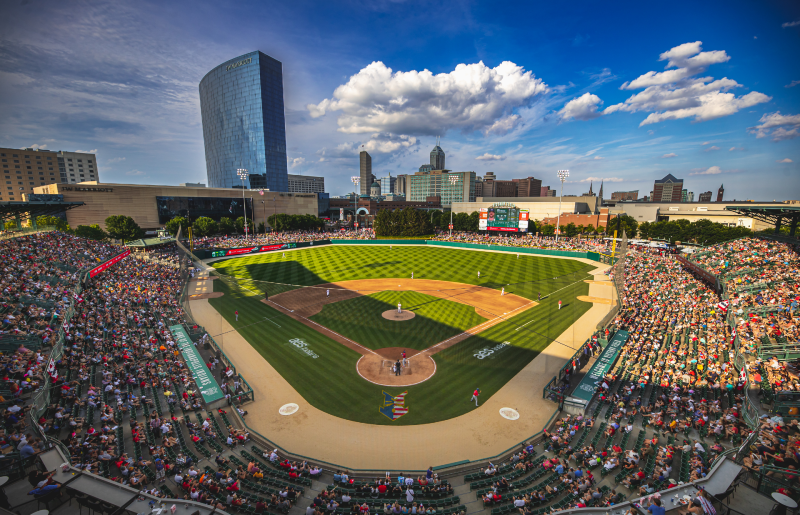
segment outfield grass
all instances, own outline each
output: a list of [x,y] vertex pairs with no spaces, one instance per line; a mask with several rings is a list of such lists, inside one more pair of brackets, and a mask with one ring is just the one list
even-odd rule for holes
[[[388,347],[405,347],[410,349],[423,350],[479,324],[487,320],[477,314],[474,307],[412,291],[384,291],[373,294],[326,305],[320,313],[311,317],[312,320],[373,350]],[[383,318],[382,313],[395,310],[398,303],[402,303],[402,309],[415,312],[415,318],[400,322]]]
[[[278,254],[265,254],[213,263],[220,272],[252,278],[252,281],[216,280],[213,288],[225,295],[208,301],[313,406],[336,416],[365,423],[403,425],[430,423],[455,417],[476,408],[468,402],[473,389],[480,386],[484,402],[585,313],[592,304],[577,301],[576,296],[588,294],[587,273],[591,266],[573,260],[511,255],[465,250],[418,247],[402,248],[332,246]],[[285,290],[285,284],[312,285],[333,281],[370,278],[407,277],[412,269],[418,277],[497,287],[508,285],[505,291],[535,299],[539,291],[544,296],[557,291],[538,305],[435,355],[438,370],[433,378],[419,385],[402,388],[381,387],[363,380],[355,369],[360,355],[261,302],[264,285],[272,284]],[[409,414],[393,422],[379,413],[383,390],[396,395],[406,390]],[[393,296],[402,292],[382,292],[377,299],[370,296],[329,305],[318,315],[330,316],[325,326],[337,325],[340,316],[325,315],[327,310],[357,311],[345,304],[362,299],[396,305]],[[446,325],[451,331],[460,332],[461,325],[474,324],[461,315],[430,314],[431,323]],[[370,323],[359,324],[357,319],[333,329],[345,335],[375,331]],[[301,338],[319,358],[315,359],[299,353],[289,340]],[[481,360],[479,350],[495,348],[504,342],[509,344]],[[377,330],[373,337],[398,341],[389,332]],[[375,348],[397,345],[378,343]],[[235,310],[239,312],[239,321],[235,322]],[[564,303],[558,312],[558,299]]]

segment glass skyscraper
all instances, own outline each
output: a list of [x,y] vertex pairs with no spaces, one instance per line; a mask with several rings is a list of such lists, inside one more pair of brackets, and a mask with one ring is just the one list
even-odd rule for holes
[[[242,182],[237,173],[237,169],[244,168],[252,175],[260,175],[252,181],[272,191],[288,192],[288,180],[282,72],[282,63],[259,51],[255,51],[230,60],[216,67],[202,78],[199,88],[208,182],[208,186],[225,188],[242,187]],[[244,185],[250,188],[250,179]]]

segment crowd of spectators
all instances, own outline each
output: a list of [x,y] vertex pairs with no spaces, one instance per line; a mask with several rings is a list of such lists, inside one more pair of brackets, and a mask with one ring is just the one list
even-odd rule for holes
[[214,249],[246,247],[257,245],[268,245],[338,239],[375,239],[374,229],[369,228],[351,229],[307,231],[301,230],[295,231],[271,232],[264,234],[260,234],[246,238],[242,236],[225,236],[198,238],[194,239],[194,245],[196,249]]
[[448,241],[486,245],[493,245],[553,250],[610,253],[612,249],[612,243],[608,240],[599,239],[559,237],[557,241],[555,237],[539,236],[531,234],[508,234],[498,235],[469,232],[451,232],[442,230],[437,232],[433,239],[437,241]]
[[[0,356],[3,369],[4,430],[0,434],[0,447],[9,452],[11,447],[24,459],[46,449],[41,434],[61,441],[69,452],[72,466],[161,497],[183,497],[223,508],[237,506],[260,511],[271,509],[286,512],[302,490],[293,478],[311,477],[312,468],[288,466],[285,487],[271,489],[263,477],[284,472],[283,463],[270,466],[243,463],[234,455],[224,459],[223,450],[243,447],[249,440],[248,432],[233,427],[225,410],[205,412],[201,394],[169,328],[183,320],[177,297],[181,287],[180,271],[172,263],[174,249],[164,249],[157,261],[125,258],[80,286],[78,282],[88,269],[118,254],[121,248],[54,232],[0,241],[4,255],[15,257],[4,264],[3,290],[4,334],[39,334],[24,330],[20,320],[38,302],[46,306],[47,323],[40,326],[49,336],[33,350],[22,346]],[[220,387],[228,400],[243,393],[239,378],[212,354],[207,365],[212,374],[219,374]],[[33,390],[49,384],[49,404],[31,417]],[[48,357],[60,329],[64,331],[63,354],[51,363]],[[216,454],[216,468],[200,469],[198,454],[210,459]],[[68,321],[60,316],[70,308],[75,312]]]

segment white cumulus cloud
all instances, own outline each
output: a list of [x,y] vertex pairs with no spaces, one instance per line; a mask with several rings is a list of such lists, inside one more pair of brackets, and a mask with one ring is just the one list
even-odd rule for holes
[[660,55],[660,60],[667,61],[667,71],[661,72],[651,71],[630,82],[624,83],[621,89],[627,90],[640,89],[644,90],[630,97],[623,103],[611,105],[602,112],[608,114],[619,111],[651,113],[639,124],[642,126],[668,120],[692,118],[694,122],[706,121],[733,114],[742,109],[771,100],[770,96],[754,91],[738,97],[729,91],[740,86],[736,81],[726,78],[715,80],[711,77],[694,77],[706,70],[712,64],[727,62],[730,58],[725,51],[702,52],[701,41],[680,45]]
[[33,144],[28,147],[22,147],[21,150],[23,150],[27,148],[31,148],[35,150],[40,149],[45,149],[47,146],[47,144]]
[[689,174],[691,175],[715,175],[723,173],[723,172],[719,166],[712,166],[707,169],[698,171],[696,171]]
[[782,24],[782,28],[788,28],[798,26],[800,25],[800,20],[795,20],[797,21],[790,22],[786,22]]
[[716,146],[712,146],[705,149],[706,153],[707,152],[711,151],[720,150],[720,147]]
[[778,160],[775,162],[782,163],[792,163],[793,161],[792,159],[786,158],[785,159],[779,160]]
[[765,114],[759,119],[760,124],[748,129],[751,133],[755,133],[757,138],[770,137],[776,142],[791,139],[800,136],[800,114],[796,115],[781,115],[779,111],[774,113]]
[[306,160],[302,157],[298,157],[296,158],[290,159],[290,167],[294,168],[301,165],[305,164]]
[[506,156],[490,154],[486,153],[482,155],[475,158],[476,160],[489,161],[496,161],[505,160]]
[[594,182],[623,182],[623,179],[618,177],[588,177],[575,182],[579,183]]
[[363,150],[372,153],[393,153],[399,151],[406,150],[413,146],[418,144],[417,138],[404,135],[397,135],[389,133],[376,133],[371,135],[370,139],[364,142],[349,142],[343,143],[332,149],[322,148],[316,152],[320,157],[319,161],[326,161],[331,158],[350,158]]
[[93,149],[91,150],[75,150],[76,153],[81,153],[96,154],[98,151],[98,149]]
[[662,160],[663,159],[676,157],[678,155],[675,153],[668,153],[661,156]]
[[340,132],[352,134],[377,132],[401,135],[442,135],[449,129],[458,129],[466,132],[505,133],[517,126],[522,119],[515,110],[531,105],[537,97],[548,92],[548,86],[530,72],[508,60],[490,69],[482,62],[474,64],[460,64],[450,73],[434,74],[428,70],[401,72],[394,72],[382,62],[372,62],[335,89],[331,98],[306,106],[311,116],[317,118],[332,112],[340,112],[337,122]]
[[598,112],[598,108],[603,102],[598,96],[590,93],[585,94],[568,102],[558,113],[560,120],[564,121],[575,120],[589,120],[601,116],[601,112]]

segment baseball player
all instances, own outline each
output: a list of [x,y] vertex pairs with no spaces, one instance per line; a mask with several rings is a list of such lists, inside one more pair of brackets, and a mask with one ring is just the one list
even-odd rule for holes
[[473,393],[471,398],[470,401],[474,400],[475,402],[476,407],[478,407],[478,398],[480,393],[480,389],[478,388],[476,388]]

